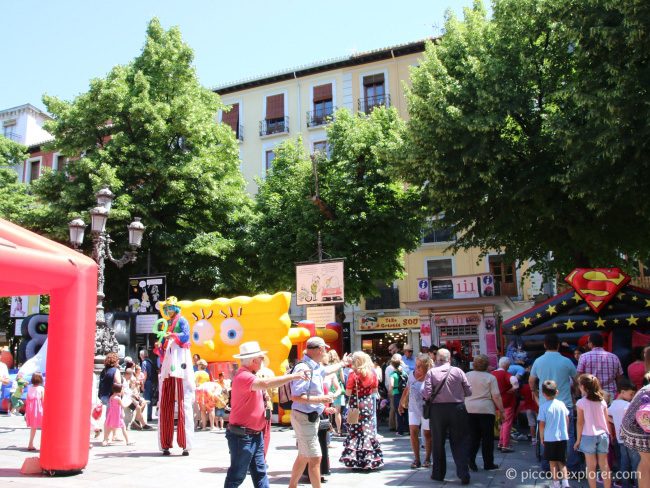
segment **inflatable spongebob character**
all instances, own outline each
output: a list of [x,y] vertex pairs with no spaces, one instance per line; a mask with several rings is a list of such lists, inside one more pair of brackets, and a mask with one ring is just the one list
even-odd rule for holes
[[263,350],[268,351],[269,367],[277,375],[284,374],[290,349],[305,333],[291,329],[291,322],[288,314],[291,296],[286,292],[280,292],[273,295],[259,295],[252,297],[241,296],[230,299],[220,298],[213,300],[204,299],[180,302],[184,315],[190,324],[191,350],[192,354],[198,354],[209,363],[218,362],[233,362],[233,355],[239,353],[239,344],[249,341],[257,341]]

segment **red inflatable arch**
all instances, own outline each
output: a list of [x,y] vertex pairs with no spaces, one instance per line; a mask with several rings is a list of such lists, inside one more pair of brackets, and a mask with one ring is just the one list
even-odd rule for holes
[[0,296],[50,294],[50,302],[46,389],[40,456],[41,468],[50,471],[77,471],[83,469],[88,462],[92,377],[94,348],[97,266],[93,260],[71,249],[22,228],[0,218]]

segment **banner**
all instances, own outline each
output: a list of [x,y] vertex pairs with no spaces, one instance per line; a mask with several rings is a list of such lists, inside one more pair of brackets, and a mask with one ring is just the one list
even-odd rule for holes
[[344,303],[344,270],[343,261],[331,261],[319,263],[296,265],[296,292],[298,306],[308,305],[331,304]]
[[386,330],[412,328],[420,328],[420,317],[416,315],[412,315],[408,316],[382,316],[378,317],[372,316],[362,316],[360,319],[359,330]]
[[479,326],[481,322],[481,316],[477,313],[472,314],[466,314],[444,315],[438,315],[434,316],[434,326],[438,327],[443,326]]
[[430,320],[422,320],[421,323],[420,329],[421,343],[422,347],[430,347],[432,343],[432,336],[431,325]]
[[149,276],[147,277],[133,277],[129,278],[129,294],[128,298],[129,312],[136,313],[158,313],[157,302],[166,300],[166,276]]
[[428,279],[429,287],[428,299],[424,292],[427,288],[421,283],[428,280],[420,280],[418,283],[418,296],[420,300],[433,300],[456,299],[478,298],[484,296],[495,296],[494,279],[492,275],[486,274],[460,277],[438,278]]

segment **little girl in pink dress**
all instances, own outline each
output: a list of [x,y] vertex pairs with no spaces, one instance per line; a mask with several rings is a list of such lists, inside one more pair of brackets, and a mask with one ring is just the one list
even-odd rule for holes
[[102,445],[107,447],[109,437],[111,433],[120,428],[122,432],[127,445],[132,445],[133,443],[129,442],[124,417],[123,407],[127,407],[130,402],[124,402],[122,398],[122,384],[113,384],[112,389],[112,395],[109,400],[106,414],[104,438]]
[[42,427],[44,391],[42,373],[36,372],[32,374],[31,382],[31,386],[28,390],[25,407],[25,418],[27,426],[30,427],[30,436],[28,450],[31,451],[37,450],[34,446],[34,440],[36,433],[36,431]]

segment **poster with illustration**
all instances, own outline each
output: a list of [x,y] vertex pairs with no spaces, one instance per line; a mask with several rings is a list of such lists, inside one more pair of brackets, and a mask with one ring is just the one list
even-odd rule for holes
[[297,306],[307,305],[328,304],[344,303],[344,274],[343,261],[330,261],[319,263],[296,265],[296,274]]
[[166,276],[149,276],[147,277],[133,277],[129,278],[129,295],[128,300],[129,308],[129,312],[136,313],[157,313],[156,303],[166,300]]
[[10,318],[22,318],[28,315],[39,313],[40,307],[40,295],[36,295],[32,296],[15,296],[11,297],[10,314]]

